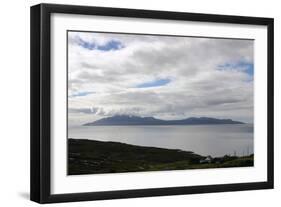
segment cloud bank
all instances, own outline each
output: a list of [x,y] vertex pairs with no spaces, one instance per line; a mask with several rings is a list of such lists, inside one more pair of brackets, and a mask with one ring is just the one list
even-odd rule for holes
[[78,125],[105,117],[120,114],[144,116],[152,116],[163,119],[179,119],[194,116],[206,116],[218,118],[226,118],[253,123],[253,77],[254,73],[253,58],[253,40],[247,40],[206,38],[163,36],[119,34],[88,32],[68,32],[68,116],[70,125]]

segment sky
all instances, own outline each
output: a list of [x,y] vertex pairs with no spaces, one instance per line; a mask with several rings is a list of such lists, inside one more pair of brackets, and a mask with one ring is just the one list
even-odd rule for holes
[[151,116],[156,118],[168,120],[192,117],[203,117],[228,118],[253,124],[253,83],[254,75],[253,54],[254,40],[207,38],[146,35],[87,32],[74,32],[68,31],[68,122],[70,126],[80,125],[106,117],[117,115],[132,115],[144,117]]

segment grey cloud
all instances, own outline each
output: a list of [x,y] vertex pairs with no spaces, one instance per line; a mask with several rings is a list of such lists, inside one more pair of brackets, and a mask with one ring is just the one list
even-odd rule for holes
[[[106,41],[111,38],[117,39],[127,46],[123,50],[106,53],[90,52],[74,46],[69,47],[71,52],[69,88],[70,92],[89,91],[97,92],[88,96],[72,98],[69,102],[72,114],[85,114],[84,118],[73,115],[73,119],[94,119],[89,114],[99,117],[117,114],[127,114],[145,116],[154,116],[160,118],[183,118],[187,116],[210,116],[228,118],[234,118],[238,120],[251,122],[253,118],[253,84],[246,73],[239,71],[221,71],[217,70],[218,65],[243,59],[253,62],[253,41],[242,40],[196,38],[184,38],[145,36],[139,35],[135,36],[108,34],[98,34],[95,41]],[[160,78],[168,78],[172,80],[170,84],[162,87],[143,89],[138,89],[134,87],[144,82],[148,82]],[[91,107],[95,108],[94,113],[88,113]]]
[[78,113],[91,114],[96,113],[98,109],[96,108],[68,108],[68,112],[71,113]]

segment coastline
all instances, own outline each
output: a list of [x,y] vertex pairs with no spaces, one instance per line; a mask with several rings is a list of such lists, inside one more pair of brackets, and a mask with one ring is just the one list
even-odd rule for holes
[[197,169],[216,168],[239,167],[249,167],[254,165],[254,155],[237,157],[239,156],[230,156],[226,155],[222,157],[217,157],[213,158],[200,155],[193,152],[174,149],[168,149],[153,147],[146,147],[116,142],[107,142],[83,139],[76,139],[68,138],[68,175],[90,174],[113,173],[133,172],[156,171],[174,170]]

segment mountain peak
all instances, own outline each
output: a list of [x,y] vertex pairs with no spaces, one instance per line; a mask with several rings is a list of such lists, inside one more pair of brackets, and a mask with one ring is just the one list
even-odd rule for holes
[[140,117],[132,115],[116,115],[114,116],[100,119],[96,121],[84,124],[83,126],[108,126],[113,125],[117,126],[128,125],[200,125],[221,124],[244,124],[243,122],[235,121],[234,121],[230,119],[219,119],[207,117],[191,117],[186,119],[178,120],[165,120],[157,119],[153,117]]

